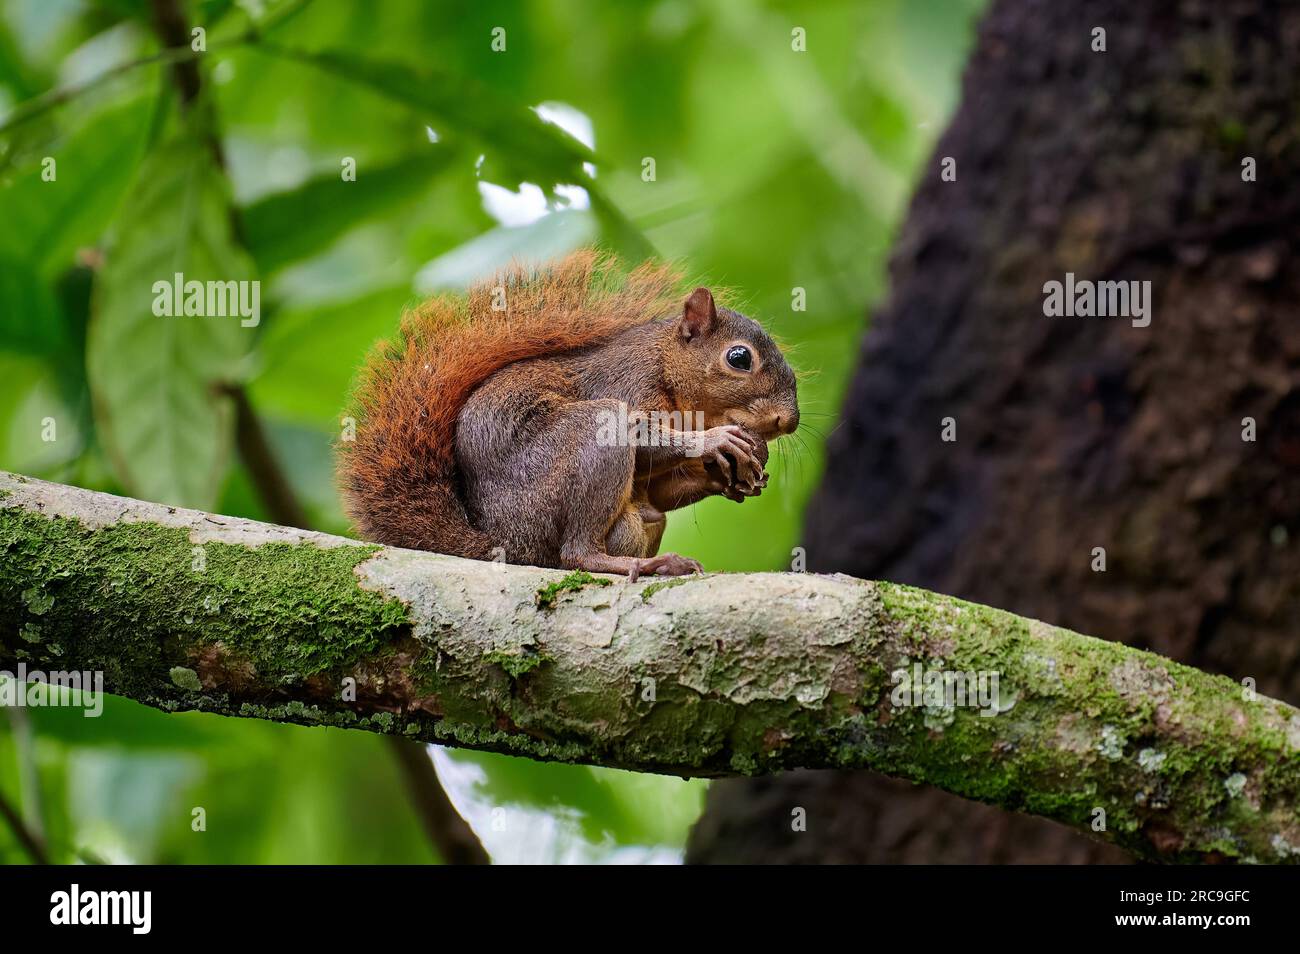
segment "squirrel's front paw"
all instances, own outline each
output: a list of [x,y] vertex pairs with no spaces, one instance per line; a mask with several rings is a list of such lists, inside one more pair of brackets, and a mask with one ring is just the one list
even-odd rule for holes
[[721,425],[699,433],[697,450],[704,459],[706,467],[715,468],[731,481],[744,480],[752,469],[762,468],[753,461],[758,441],[738,425]]
[[711,459],[706,459],[704,463],[706,473],[712,481],[711,490],[736,502],[741,502],[747,497],[758,496],[767,485],[768,476],[764,469],[768,456],[767,443],[742,429],[741,434],[748,445],[748,452],[737,453],[735,443],[725,447]]

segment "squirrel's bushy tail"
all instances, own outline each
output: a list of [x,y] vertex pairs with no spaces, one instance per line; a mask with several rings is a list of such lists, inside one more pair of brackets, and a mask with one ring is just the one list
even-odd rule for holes
[[613,259],[586,248],[539,269],[516,266],[472,287],[466,296],[437,296],[403,315],[397,340],[377,344],[359,373],[348,414],[354,419],[354,439],[338,443],[338,472],[346,510],[363,537],[379,543],[487,559],[498,544],[471,523],[464,506],[455,452],[455,430],[459,413],[473,390],[498,369],[520,360],[567,351],[595,343],[627,327],[662,317],[679,305],[679,277],[669,266],[645,264],[622,278]]

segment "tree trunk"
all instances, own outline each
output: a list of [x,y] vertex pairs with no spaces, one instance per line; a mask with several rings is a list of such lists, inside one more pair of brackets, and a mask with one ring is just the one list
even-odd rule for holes
[[[830,450],[825,480],[809,511],[805,541],[811,567],[925,586],[1137,646],[1241,679],[1284,699],[1300,700],[1300,391],[1300,276],[1293,254],[1300,200],[1300,5],[1262,0],[1097,1],[998,0],[984,23],[965,78],[963,103],[927,167],[891,261],[891,300],[874,318]],[[822,773],[715,785],[688,854],[691,861],[825,859],[885,862],[1078,861],[1115,858],[1060,828],[873,776]],[[1150,281],[1155,301],[1149,326],[1123,318],[1044,316],[1044,284],[1075,279]],[[783,819],[793,803],[814,804],[806,837],[791,838]],[[956,182],[941,179],[943,157],[956,159]],[[946,417],[955,424],[956,441],[942,440]],[[1093,50],[1103,28],[1105,52]]]

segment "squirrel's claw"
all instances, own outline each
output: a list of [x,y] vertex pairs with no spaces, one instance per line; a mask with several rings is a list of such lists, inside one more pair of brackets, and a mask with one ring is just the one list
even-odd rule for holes
[[741,482],[729,485],[724,485],[719,482],[714,482],[715,492],[720,494],[736,502],[743,502],[746,498],[760,496],[763,489],[767,486],[769,475],[765,472],[761,472],[754,480],[749,482]]

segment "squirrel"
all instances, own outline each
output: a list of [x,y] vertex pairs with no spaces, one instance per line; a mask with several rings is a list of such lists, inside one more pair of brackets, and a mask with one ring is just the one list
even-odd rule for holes
[[673,553],[658,554],[667,512],[717,494],[741,502],[766,487],[767,441],[795,431],[799,423],[796,377],[780,349],[756,321],[717,303],[708,288],[698,287],[682,300],[678,275],[667,265],[645,263],[620,280],[616,259],[585,248],[539,269],[516,266],[470,288],[467,296],[439,295],[403,315],[397,340],[378,343],[358,374],[352,397],[353,438],[338,443],[338,473],[346,511],[364,538],[383,544],[528,565],[624,574],[684,575],[703,571],[699,562]]

